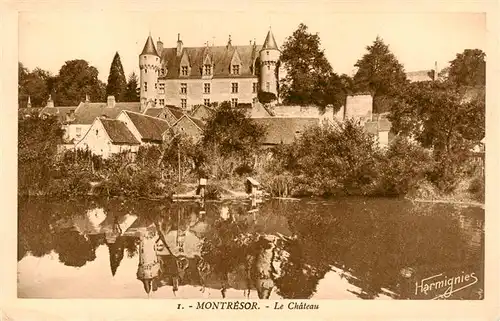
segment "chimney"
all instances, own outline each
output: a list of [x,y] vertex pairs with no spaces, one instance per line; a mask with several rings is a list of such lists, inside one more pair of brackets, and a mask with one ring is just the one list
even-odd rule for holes
[[90,101],[89,95],[87,94],[86,93],[85,103],[89,103]]
[[113,96],[108,96],[107,99],[107,107],[110,108],[114,108],[115,106],[116,100],[115,102],[115,97]]
[[177,56],[180,56],[182,52],[183,47],[183,43],[181,39],[180,38],[180,33],[178,33],[177,48]]
[[27,107],[27,108],[31,108],[32,104],[31,106],[31,101],[30,96],[28,96]]
[[47,102],[47,106],[46,104],[47,107],[52,107],[52,108],[54,107],[54,103],[51,97],[51,96],[50,94]]
[[163,43],[160,39],[160,37],[157,42],[157,51],[160,56],[161,56],[163,49]]

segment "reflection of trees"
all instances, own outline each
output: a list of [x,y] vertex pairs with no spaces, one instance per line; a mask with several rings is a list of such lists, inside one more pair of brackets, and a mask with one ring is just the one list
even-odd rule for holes
[[55,235],[54,249],[59,255],[59,259],[64,265],[76,267],[80,267],[84,265],[88,262],[92,261],[96,258],[95,251],[95,247],[86,236],[79,233],[73,230],[64,230]]
[[51,220],[50,215],[51,212],[46,203],[33,201],[20,200],[18,210],[18,260],[22,259],[26,253],[30,252],[33,256],[40,257],[47,254],[52,250],[53,238],[50,227]]
[[138,237],[124,237],[123,240],[123,246],[127,253],[127,257],[131,258],[137,255],[138,251],[138,247],[139,239]]
[[321,271],[329,265],[342,267],[358,279],[350,281],[362,289],[364,298],[373,298],[381,292],[382,287],[396,290],[400,281],[400,270],[405,267],[410,267],[416,270],[424,271],[422,275],[444,272],[452,262],[461,263],[465,258],[465,246],[459,227],[448,215],[443,215],[444,209],[437,206],[425,204],[417,205],[402,201],[393,200],[389,202],[382,200],[373,200],[365,203],[360,200],[352,202],[339,202],[337,206],[311,206],[304,211],[291,213],[289,217],[289,225],[303,243],[308,255],[307,264]]

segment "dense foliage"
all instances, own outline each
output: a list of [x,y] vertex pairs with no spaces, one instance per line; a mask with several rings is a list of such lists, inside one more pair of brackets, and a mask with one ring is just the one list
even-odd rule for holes
[[88,94],[92,101],[104,101],[105,97],[105,84],[98,79],[98,70],[94,67],[89,65],[87,61],[79,59],[65,62],[55,79],[55,83],[53,95],[55,106],[77,106]]
[[19,107],[27,107],[28,97],[30,97],[32,107],[41,107],[45,106],[54,81],[53,76],[47,71],[37,68],[30,72],[20,61],[18,64],[18,103]]
[[336,107],[340,107],[344,102],[345,97],[342,90],[342,85],[339,76],[334,72],[323,51],[320,47],[320,37],[316,34],[310,34],[306,25],[300,24],[292,36],[288,37],[282,47],[280,59],[286,70],[286,77],[282,81],[280,88],[280,97],[282,97],[285,104],[314,105],[323,107],[330,104]]
[[116,52],[111,64],[106,87],[106,96],[114,96],[117,102],[125,101],[125,99],[127,88],[127,83],[124,71],[119,54]]
[[125,101],[130,102],[138,102],[139,100],[139,89],[138,78],[134,71],[129,76],[128,80],[125,93]]

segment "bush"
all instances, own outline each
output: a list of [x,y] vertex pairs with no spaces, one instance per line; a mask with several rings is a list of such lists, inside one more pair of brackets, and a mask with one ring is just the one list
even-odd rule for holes
[[354,121],[347,121],[337,127],[313,127],[305,131],[300,138],[290,148],[292,154],[285,166],[296,178],[299,189],[306,193],[310,193],[321,196],[345,194],[346,195],[357,195],[370,193],[377,178],[376,165],[381,155],[374,139],[365,132],[364,128]]
[[468,190],[472,197],[476,200],[482,202],[484,202],[485,198],[485,186],[484,177],[480,176],[475,176],[471,181]]
[[433,162],[430,153],[418,144],[410,142],[407,138],[401,137],[397,137],[391,144],[385,155],[384,159],[379,164],[381,174],[381,178],[378,187],[378,193],[385,195],[404,195],[417,188],[426,177],[432,168]]
[[267,104],[277,99],[276,95],[273,93],[269,92],[259,91],[258,94],[258,100],[263,104]]

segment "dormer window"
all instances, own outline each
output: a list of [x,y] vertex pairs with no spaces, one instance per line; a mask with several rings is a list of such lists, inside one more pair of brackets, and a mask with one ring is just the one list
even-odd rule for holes
[[232,68],[232,74],[237,75],[239,75],[239,65],[233,65]]
[[208,76],[212,74],[212,66],[208,64],[204,65],[204,75],[207,75]]
[[181,75],[183,76],[187,76],[188,74],[188,66],[182,66],[181,69]]

